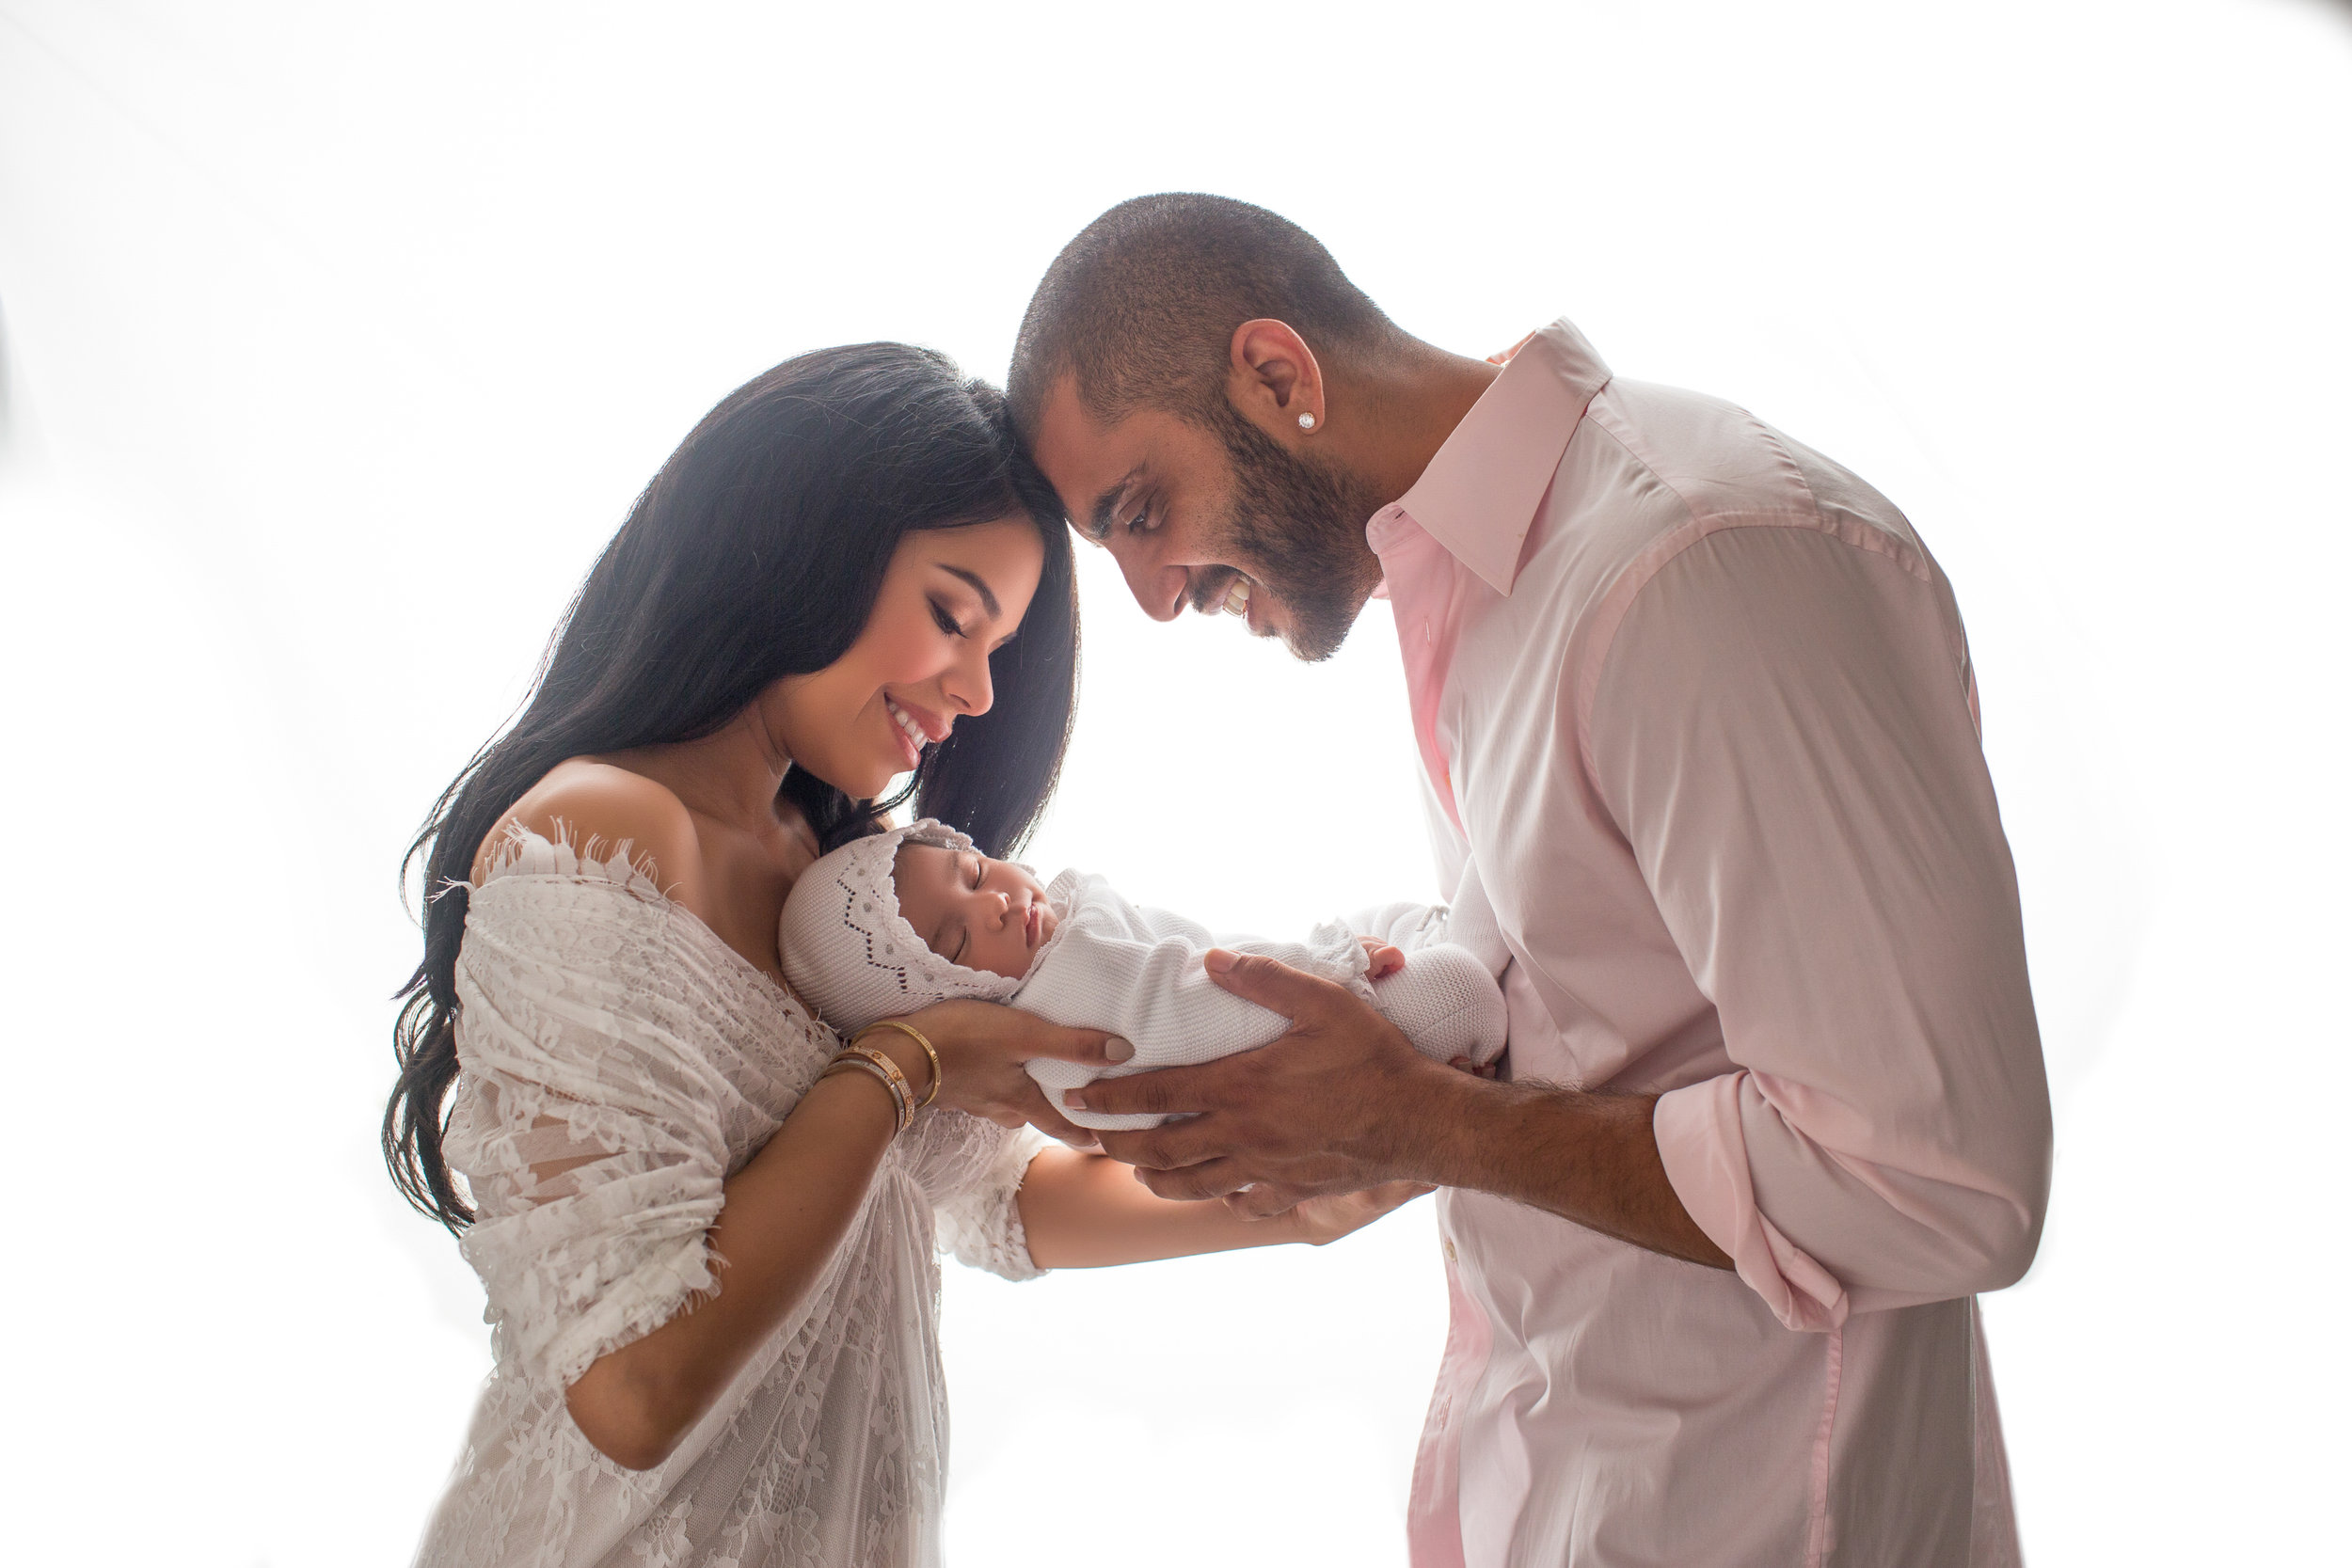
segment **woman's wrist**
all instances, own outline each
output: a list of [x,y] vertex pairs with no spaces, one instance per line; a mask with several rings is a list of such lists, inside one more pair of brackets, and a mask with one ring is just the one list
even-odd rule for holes
[[898,1095],[879,1073],[860,1069],[844,1071],[829,1070],[822,1072],[809,1092],[813,1096],[829,1084],[841,1081],[860,1081],[871,1086],[866,1089],[836,1090],[832,1092],[844,1100],[853,1099],[869,1109],[865,1115],[877,1108],[882,1112],[887,1138],[896,1138],[902,1120]]
[[936,1099],[940,1079],[936,1050],[911,1025],[898,1021],[887,1021],[867,1025],[853,1036],[850,1043],[885,1054],[900,1070],[914,1101],[925,1106]]

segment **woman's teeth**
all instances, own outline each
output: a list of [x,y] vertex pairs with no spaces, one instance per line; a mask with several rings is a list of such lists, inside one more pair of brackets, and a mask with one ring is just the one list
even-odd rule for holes
[[906,735],[919,752],[929,744],[929,738],[918,724],[892,700],[885,696],[884,700],[886,710]]
[[1247,578],[1236,578],[1221,606],[1224,612],[1230,615],[1242,616],[1247,614],[1250,596],[1250,582]]

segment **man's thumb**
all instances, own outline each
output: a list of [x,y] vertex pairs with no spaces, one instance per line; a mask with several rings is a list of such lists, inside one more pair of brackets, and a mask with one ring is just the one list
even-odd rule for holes
[[1214,983],[1232,993],[1290,1017],[1295,1014],[1296,1005],[1303,1000],[1302,984],[1311,979],[1278,960],[1262,955],[1244,956],[1221,949],[1210,949],[1202,960]]

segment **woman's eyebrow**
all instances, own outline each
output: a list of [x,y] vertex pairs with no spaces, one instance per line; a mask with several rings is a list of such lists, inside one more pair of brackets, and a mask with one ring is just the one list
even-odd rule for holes
[[977,593],[990,618],[994,619],[1001,615],[1000,603],[988,583],[978,575],[966,569],[944,562],[933,562],[938,568],[963,581]]

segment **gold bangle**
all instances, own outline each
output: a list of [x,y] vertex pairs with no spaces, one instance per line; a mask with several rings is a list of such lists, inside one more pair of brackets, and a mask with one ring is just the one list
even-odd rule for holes
[[912,1119],[912,1111],[904,1089],[891,1083],[887,1075],[863,1055],[836,1059],[820,1075],[820,1079],[844,1073],[866,1077],[878,1084],[891,1099],[894,1117],[893,1137],[905,1131]]
[[819,1075],[820,1079],[844,1071],[852,1071],[871,1078],[882,1085],[894,1101],[894,1135],[905,1130],[913,1116],[908,1085],[898,1069],[879,1053],[865,1049],[844,1049]]
[[853,1046],[877,1029],[892,1029],[909,1036],[920,1046],[929,1060],[932,1074],[930,1083],[923,1098],[914,1103],[914,1109],[919,1110],[928,1107],[937,1099],[943,1079],[943,1070],[939,1055],[932,1044],[921,1032],[909,1023],[899,1020],[887,1020],[871,1024],[858,1033],[851,1042]]
[[837,1052],[835,1061],[847,1058],[865,1062],[882,1074],[895,1089],[912,1105],[913,1100],[912,1085],[895,1061],[879,1049],[852,1041]]

